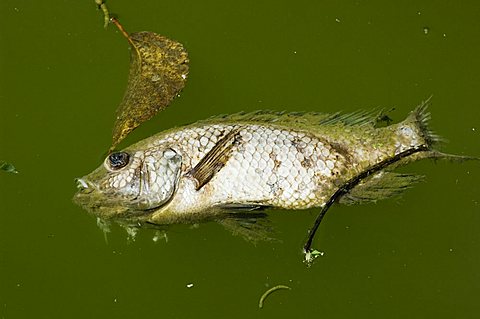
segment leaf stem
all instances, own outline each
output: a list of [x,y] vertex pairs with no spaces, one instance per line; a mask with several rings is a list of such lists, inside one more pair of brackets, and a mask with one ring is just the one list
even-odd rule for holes
[[129,34],[123,27],[121,23],[115,17],[111,17],[110,20],[118,29],[122,34],[129,42],[135,49],[135,45],[131,38]]

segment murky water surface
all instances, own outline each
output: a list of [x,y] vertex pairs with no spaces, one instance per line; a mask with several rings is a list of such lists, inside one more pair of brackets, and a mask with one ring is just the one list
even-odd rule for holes
[[[75,190],[74,179],[97,167],[109,146],[115,109],[121,99],[126,82],[129,55],[127,43],[113,26],[104,31],[101,13],[95,10],[94,1],[1,1],[0,8],[0,159],[14,164],[19,174],[0,173],[0,318],[273,318],[311,316],[328,318],[474,318],[479,314],[480,262],[480,164],[472,162],[462,164],[421,162],[401,170],[426,175],[426,180],[399,199],[354,207],[334,206],[324,220],[314,246],[325,254],[309,269],[302,264],[301,245],[318,210],[270,213],[281,243],[248,243],[212,223],[195,228],[180,226],[170,228],[166,237],[153,242],[154,231],[141,231],[133,242],[120,227],[114,227],[105,240],[94,219],[70,201]],[[123,146],[165,129],[221,113],[265,109],[332,112],[375,107],[396,107],[391,117],[400,121],[417,103],[433,94],[432,127],[449,140],[444,151],[480,156],[480,124],[478,91],[480,86],[479,2],[404,1],[400,3],[380,1],[138,1],[114,0],[107,2],[129,31],[151,30],[182,41],[190,52],[191,74],[185,90],[172,107],[131,134]],[[275,292],[266,299],[263,310],[258,309],[258,301],[263,292],[280,283],[293,288]]]

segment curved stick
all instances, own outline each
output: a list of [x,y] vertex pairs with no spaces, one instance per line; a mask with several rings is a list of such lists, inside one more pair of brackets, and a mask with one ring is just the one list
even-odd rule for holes
[[[321,211],[317,217],[313,226],[309,232],[309,236],[304,246],[303,252],[307,256],[310,256],[311,252],[311,246],[316,232],[324,216],[333,203],[342,196],[346,194],[356,186],[364,179],[371,175],[404,158],[416,153],[429,150],[427,146],[423,144],[418,146],[408,149],[382,161],[368,168],[343,184],[330,198],[324,205]],[[309,257],[307,257],[307,262],[310,262]]]

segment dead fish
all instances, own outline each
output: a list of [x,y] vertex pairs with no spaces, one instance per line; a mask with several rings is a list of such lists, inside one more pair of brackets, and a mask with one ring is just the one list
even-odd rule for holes
[[422,103],[402,122],[381,127],[377,124],[382,117],[380,113],[362,111],[351,114],[289,113],[262,111],[215,117],[186,126],[162,132],[107,156],[103,164],[91,173],[77,180],[78,188],[74,201],[102,219],[109,220],[128,220],[138,224],[155,224],[160,225],[215,220],[225,221],[225,216],[250,218],[253,210],[265,208],[300,209],[329,206],[334,201],[349,204],[375,201],[396,195],[420,179],[418,176],[393,172],[394,167],[425,158],[463,158],[438,152],[433,148],[441,139],[428,128],[427,103]]

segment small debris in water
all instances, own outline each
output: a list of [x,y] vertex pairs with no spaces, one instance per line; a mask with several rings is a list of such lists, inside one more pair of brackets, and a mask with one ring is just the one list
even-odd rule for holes
[[311,251],[307,251],[303,254],[305,254],[304,259],[304,263],[306,263],[308,267],[311,266],[311,265],[315,259],[316,259],[320,256],[324,256],[325,253],[323,251],[319,251],[315,249]]
[[165,242],[168,243],[168,237],[166,231],[162,230],[163,231],[157,230],[155,233],[154,237],[151,239],[155,242],[158,242],[160,238],[166,239],[165,240]]
[[423,27],[423,30],[424,34],[428,34],[430,32],[430,28],[428,26],[424,26],[426,27]]
[[111,229],[110,228],[110,223],[98,217],[97,218],[97,228],[98,226],[103,233],[104,235],[105,244],[106,242],[108,245],[108,238],[107,234],[110,233]]
[[127,227],[124,227],[127,233],[128,240],[135,241],[137,233],[138,233],[138,228],[130,226],[125,226]]
[[339,23],[341,22],[339,18],[335,18],[335,20],[338,24]]
[[311,252],[312,256],[316,257],[314,256],[324,256],[324,252],[322,251],[314,250]]
[[13,164],[4,161],[0,161],[0,169],[6,172],[11,173],[17,174],[18,172]]
[[189,283],[185,286],[188,288],[191,288],[195,285],[193,283]]
[[290,290],[292,289],[288,286],[284,285],[278,285],[276,286],[271,288],[266,291],[261,297],[259,301],[259,307],[260,309],[263,308],[264,300],[272,293],[277,290],[284,289]]
[[108,9],[106,5],[104,0],[95,0],[95,2],[97,5],[99,9],[101,9],[104,15],[104,26],[105,30],[107,28],[110,21],[110,14]]

